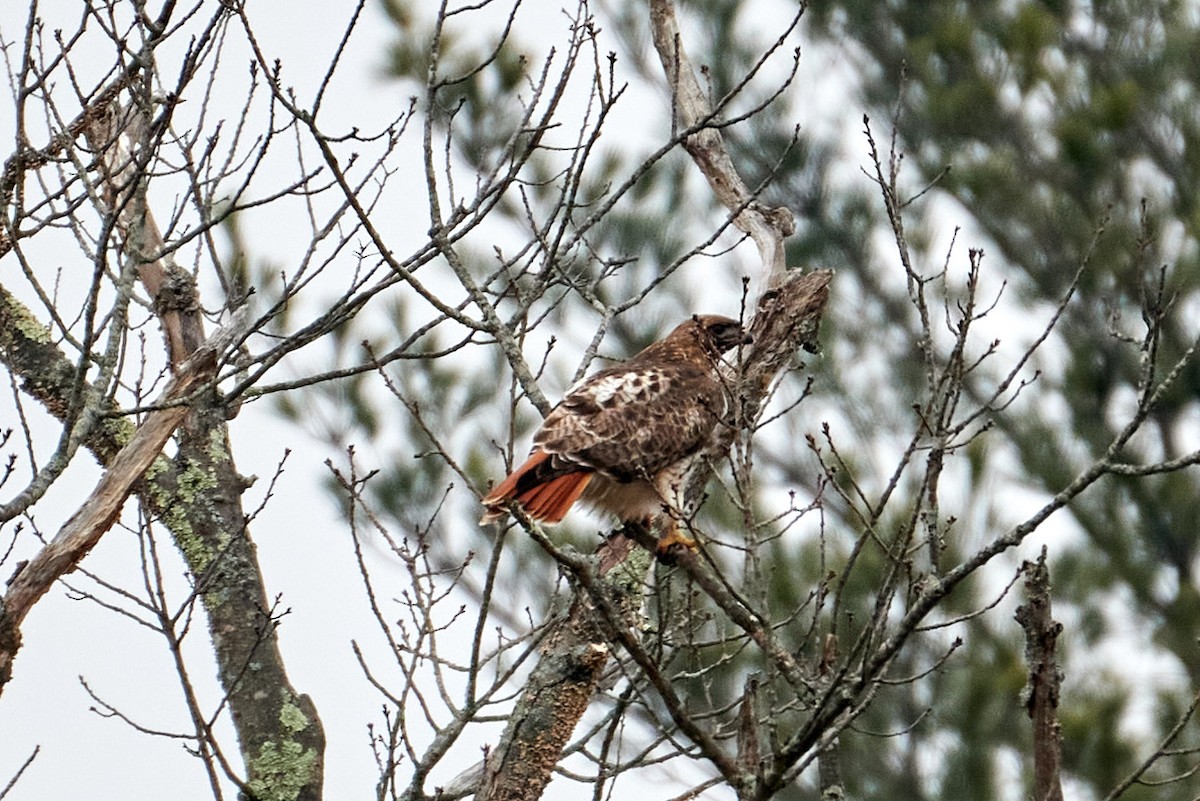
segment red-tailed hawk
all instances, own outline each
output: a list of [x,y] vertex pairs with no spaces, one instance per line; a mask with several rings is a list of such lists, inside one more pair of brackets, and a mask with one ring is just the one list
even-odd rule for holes
[[751,341],[738,322],[722,316],[694,316],[626,362],[600,371],[575,385],[546,418],[533,440],[530,456],[481,501],[486,509],[480,523],[497,522],[507,514],[509,502],[515,499],[531,518],[549,523],[558,523],[577,500],[623,520],[649,521],[667,509],[679,509],[681,481],[716,425],[726,415],[730,399],[716,368],[723,352]]

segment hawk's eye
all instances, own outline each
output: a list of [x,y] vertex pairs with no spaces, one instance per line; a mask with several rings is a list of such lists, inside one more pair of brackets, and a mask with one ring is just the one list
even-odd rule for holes
[[710,326],[709,333],[714,346],[721,350],[726,350],[745,340],[740,324],[727,322],[719,322]]

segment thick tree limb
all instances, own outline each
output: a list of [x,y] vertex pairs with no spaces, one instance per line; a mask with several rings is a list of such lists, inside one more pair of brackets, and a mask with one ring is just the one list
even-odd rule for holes
[[[48,330],[24,304],[0,285],[0,362],[15,376],[21,380],[21,390],[36,400],[60,422],[65,422],[69,414],[69,400],[75,384],[78,366],[57,347]],[[86,433],[84,443],[102,465],[108,465],[133,434],[135,428],[128,418],[114,415],[119,410],[112,400],[85,381],[82,387],[81,405],[97,410],[103,417]]]
[[[768,290],[759,298],[756,313],[749,326],[755,340],[745,354],[735,389],[739,406],[733,424],[718,427],[697,468],[688,476],[684,496],[688,509],[694,508],[702,499],[713,465],[725,458],[735,437],[745,427],[753,424],[778,374],[799,349],[816,349],[819,323],[829,296],[829,286],[834,274],[826,269],[809,273],[789,272],[779,286]],[[722,610],[733,623],[744,630],[796,691],[806,692],[809,679],[787,647],[776,639],[770,627],[730,591],[711,564],[696,552],[681,549],[675,556],[675,562]]]
[[[196,580],[207,615],[220,677],[239,736],[251,788],[268,789],[274,783],[288,786],[296,799],[320,799],[325,735],[309,696],[296,693],[286,675],[265,586],[247,530],[240,496],[250,483],[235,470],[224,412],[214,393],[206,393],[188,406],[164,410],[184,413],[175,460],[159,459],[135,486],[143,505],[167,526]],[[67,413],[76,367],[54,344],[47,331],[28,309],[0,286],[0,360],[21,382],[21,388],[61,421]],[[108,416],[90,431],[83,444],[108,468],[136,432],[126,417]],[[213,352],[221,352],[244,332],[245,320],[237,319],[212,338]],[[109,400],[85,383],[84,404],[98,404],[103,413],[117,412]],[[19,647],[15,628],[2,627],[0,651]]]
[[1033,722],[1034,801],[1062,801],[1063,797],[1060,775],[1062,753],[1061,730],[1057,715],[1062,675],[1056,656],[1057,639],[1063,627],[1052,618],[1049,576],[1046,560],[1046,549],[1044,546],[1036,563],[1025,562],[1027,602],[1016,609],[1016,618],[1025,632],[1026,643],[1025,654],[1029,672],[1025,695],[1027,711]]
[[[580,590],[566,619],[547,638],[540,658],[514,710],[499,744],[489,756],[477,797],[481,801],[523,801],[540,797],[578,720],[587,709],[609,657],[610,645],[594,602]],[[581,569],[595,569],[604,599],[624,626],[642,605],[646,573],[652,562],[648,553],[620,534],[614,534],[601,546],[593,565]]]
[[215,374],[217,363],[216,352],[207,348],[199,351],[181,367],[164,392],[159,404],[165,406],[150,413],[125,447],[116,454],[91,495],[48,544],[9,581],[8,590],[0,601],[0,692],[11,677],[13,660],[21,644],[19,626],[31,608],[49,589],[58,578],[72,571],[83,557],[87,555],[116,519],[132,488],[159,455],[164,445],[188,413],[188,407],[180,403]]
[[[239,474],[234,463],[227,422],[227,409],[214,390],[195,402],[179,431],[175,462],[177,482],[168,497],[151,501],[166,521],[196,580],[207,614],[221,683],[226,693],[246,769],[244,788],[251,796],[289,801],[317,801],[322,795],[325,736],[314,703],[292,687],[278,646],[276,618],[247,528],[241,496],[252,482]],[[101,154],[103,195],[120,235],[125,256],[137,263],[139,279],[152,298],[173,370],[203,337],[203,321],[194,277],[175,262],[146,199],[145,178],[171,110],[169,98],[158,117],[152,117],[143,97],[122,108],[116,101],[85,130],[90,145]]]
[[[843,801],[846,796],[840,761],[840,741],[834,738],[818,755],[818,777],[821,801]],[[831,673],[837,658],[837,639],[832,633],[825,638],[820,666],[820,671],[822,690],[828,690],[833,680]]]

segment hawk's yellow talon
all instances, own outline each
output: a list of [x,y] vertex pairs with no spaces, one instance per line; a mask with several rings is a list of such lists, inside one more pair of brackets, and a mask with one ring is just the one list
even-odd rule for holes
[[695,540],[682,532],[677,523],[672,521],[667,531],[658,541],[656,547],[656,554],[661,557],[666,555],[671,548],[676,545],[680,545],[689,550],[693,551],[697,550],[697,544]]

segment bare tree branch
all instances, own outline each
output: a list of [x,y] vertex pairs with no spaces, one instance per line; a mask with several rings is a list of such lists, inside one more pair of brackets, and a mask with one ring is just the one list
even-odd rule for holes
[[653,0],[650,4],[650,25],[654,43],[673,93],[673,105],[684,127],[698,130],[684,139],[683,144],[709,183],[718,201],[735,214],[734,225],[752,237],[758,247],[763,268],[771,287],[783,281],[787,269],[783,240],[794,232],[792,212],[784,207],[768,208],[759,205],[756,194],[748,189],[728,154],[716,123],[717,119],[696,76],[680,34],[672,0]]

